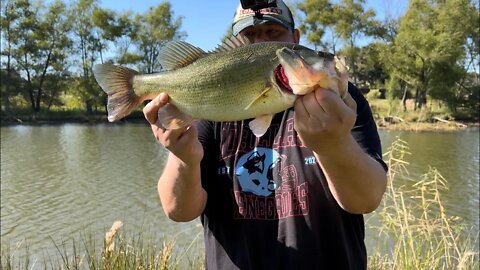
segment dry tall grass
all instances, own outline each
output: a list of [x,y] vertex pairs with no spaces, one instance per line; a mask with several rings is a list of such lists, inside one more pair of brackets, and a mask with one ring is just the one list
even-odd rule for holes
[[479,269],[478,232],[465,226],[460,218],[448,214],[444,206],[441,193],[447,189],[447,182],[436,168],[431,168],[419,179],[411,182],[415,184],[399,186],[395,184],[399,177],[408,178],[408,164],[405,160],[405,155],[409,154],[407,143],[397,138],[385,155],[385,159],[389,165],[388,186],[382,205],[374,214],[380,221],[380,225],[374,228],[385,241],[379,244],[378,249],[369,259],[369,269],[475,269]]

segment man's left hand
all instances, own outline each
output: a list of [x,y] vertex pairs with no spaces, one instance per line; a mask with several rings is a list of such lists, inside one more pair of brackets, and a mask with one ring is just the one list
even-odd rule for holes
[[349,94],[343,99],[336,93],[330,89],[317,88],[316,90],[297,99],[294,106],[295,110],[295,129],[300,137],[304,145],[318,154],[333,148],[349,139],[350,132],[354,125],[356,120],[356,110],[357,104]]

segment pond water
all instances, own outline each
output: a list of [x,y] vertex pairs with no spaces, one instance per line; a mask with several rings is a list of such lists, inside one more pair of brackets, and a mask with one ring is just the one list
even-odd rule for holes
[[[89,125],[66,124],[54,126],[10,126],[1,128],[1,249],[10,246],[16,258],[20,258],[28,252],[31,262],[41,262],[44,256],[55,256],[57,246],[90,234],[99,239],[98,243],[114,221],[121,220],[124,224],[123,231],[144,232],[160,243],[166,238],[175,238],[178,250],[187,247],[193,241],[202,247],[202,231],[199,220],[188,223],[176,223],[168,220],[163,213],[156,190],[157,180],[161,172],[166,154],[165,150],[155,142],[149,128],[145,124]],[[418,132],[380,131],[384,152],[397,137],[408,143],[411,154],[406,157],[411,169],[409,177],[413,178],[426,172],[429,166],[435,167],[447,180],[449,190],[443,195],[447,209],[450,213],[462,217],[465,223],[479,231],[479,131],[476,129],[449,133]]]

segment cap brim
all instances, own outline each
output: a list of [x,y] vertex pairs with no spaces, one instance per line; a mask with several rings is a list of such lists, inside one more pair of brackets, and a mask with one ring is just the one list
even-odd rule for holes
[[251,16],[243,19],[239,21],[232,26],[232,33],[235,37],[236,36],[243,30],[248,27],[251,26],[262,24],[270,22],[272,23],[276,23],[281,25],[288,29],[292,28],[291,27],[290,25],[282,20],[272,16],[267,15],[263,15],[261,19]]

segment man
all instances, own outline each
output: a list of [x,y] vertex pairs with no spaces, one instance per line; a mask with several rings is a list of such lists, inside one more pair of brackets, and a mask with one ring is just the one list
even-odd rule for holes
[[[381,159],[381,147],[376,127],[368,104],[361,94],[353,85],[349,85],[349,95],[343,99],[331,90],[318,88],[314,92],[298,98],[293,108],[275,115],[269,130],[258,140],[248,128],[248,121],[214,123],[200,120],[196,125],[181,130],[167,130],[157,123],[157,111],[168,102],[168,95],[162,94],[147,105],[144,110],[145,117],[151,125],[155,138],[170,151],[166,165],[158,183],[158,190],[164,211],[169,218],[176,221],[190,221],[200,216],[204,229],[206,269],[366,269],[366,251],[364,243],[364,223],[362,214],[373,211],[379,204],[386,187],[386,166]],[[277,8],[264,9],[256,13],[238,7],[232,25],[233,34],[242,36],[253,42],[283,41],[298,43],[300,38],[289,9],[282,1],[277,1]]]

